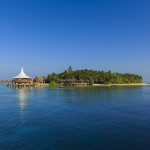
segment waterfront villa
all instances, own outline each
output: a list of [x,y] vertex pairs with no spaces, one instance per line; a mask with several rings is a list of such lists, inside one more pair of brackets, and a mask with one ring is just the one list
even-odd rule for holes
[[46,82],[46,77],[42,76],[36,76],[33,81],[35,84],[45,84]]
[[62,80],[60,81],[59,84],[61,87],[83,87],[91,85],[90,84],[88,80],[86,81],[82,79],[78,80],[73,78],[74,79],[70,79]]
[[29,86],[33,85],[33,81],[32,78],[25,74],[23,68],[21,68],[21,70],[19,74],[17,76],[13,77],[12,81],[8,84],[11,86]]

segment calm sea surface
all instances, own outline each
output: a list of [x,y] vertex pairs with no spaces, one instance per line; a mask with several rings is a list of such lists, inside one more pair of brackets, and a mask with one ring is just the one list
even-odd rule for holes
[[44,89],[40,88],[26,89],[14,89],[1,85],[0,88],[0,150],[150,150],[150,87],[128,88],[83,88],[61,89]]

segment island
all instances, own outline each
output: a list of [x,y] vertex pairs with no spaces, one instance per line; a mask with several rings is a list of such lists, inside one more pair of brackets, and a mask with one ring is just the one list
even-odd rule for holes
[[125,73],[120,73],[108,71],[99,71],[90,69],[74,70],[73,70],[71,66],[69,68],[65,70],[61,73],[51,73],[46,76],[36,76],[36,77],[32,79],[32,78],[25,74],[23,68],[22,68],[20,73],[11,80],[1,80],[0,83],[8,83],[7,85],[11,87],[28,87],[33,86],[38,87],[36,86],[56,87],[78,87],[97,86],[101,87],[106,86],[106,87],[115,86],[149,86],[150,84],[143,83],[143,77],[137,74]]
[[81,70],[73,70],[71,66],[68,69],[61,73],[52,73],[47,76],[45,82],[54,85],[58,85],[62,87],[66,87],[80,86],[84,87],[85,86],[130,86],[128,85],[133,86],[146,85],[144,84],[143,83],[143,77],[139,75],[135,74],[125,73],[120,73],[108,71],[101,71],[85,69]]

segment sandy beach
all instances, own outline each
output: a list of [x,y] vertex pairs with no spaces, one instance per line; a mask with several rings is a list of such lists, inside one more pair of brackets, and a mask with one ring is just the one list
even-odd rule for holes
[[119,86],[150,86],[150,83],[134,83],[132,84],[93,84],[94,87],[106,87]]

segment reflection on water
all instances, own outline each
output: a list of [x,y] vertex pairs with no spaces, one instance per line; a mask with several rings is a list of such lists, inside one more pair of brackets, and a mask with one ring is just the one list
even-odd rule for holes
[[23,109],[24,109],[25,106],[27,102],[27,99],[30,94],[29,93],[30,89],[26,89],[22,88],[23,89],[18,89],[17,92],[19,103],[20,108]]
[[20,115],[22,119],[22,122],[24,120],[24,116],[25,112],[24,110],[26,105],[27,105],[28,99],[31,95],[32,88],[19,88],[21,89],[17,89],[18,104],[20,108]]

